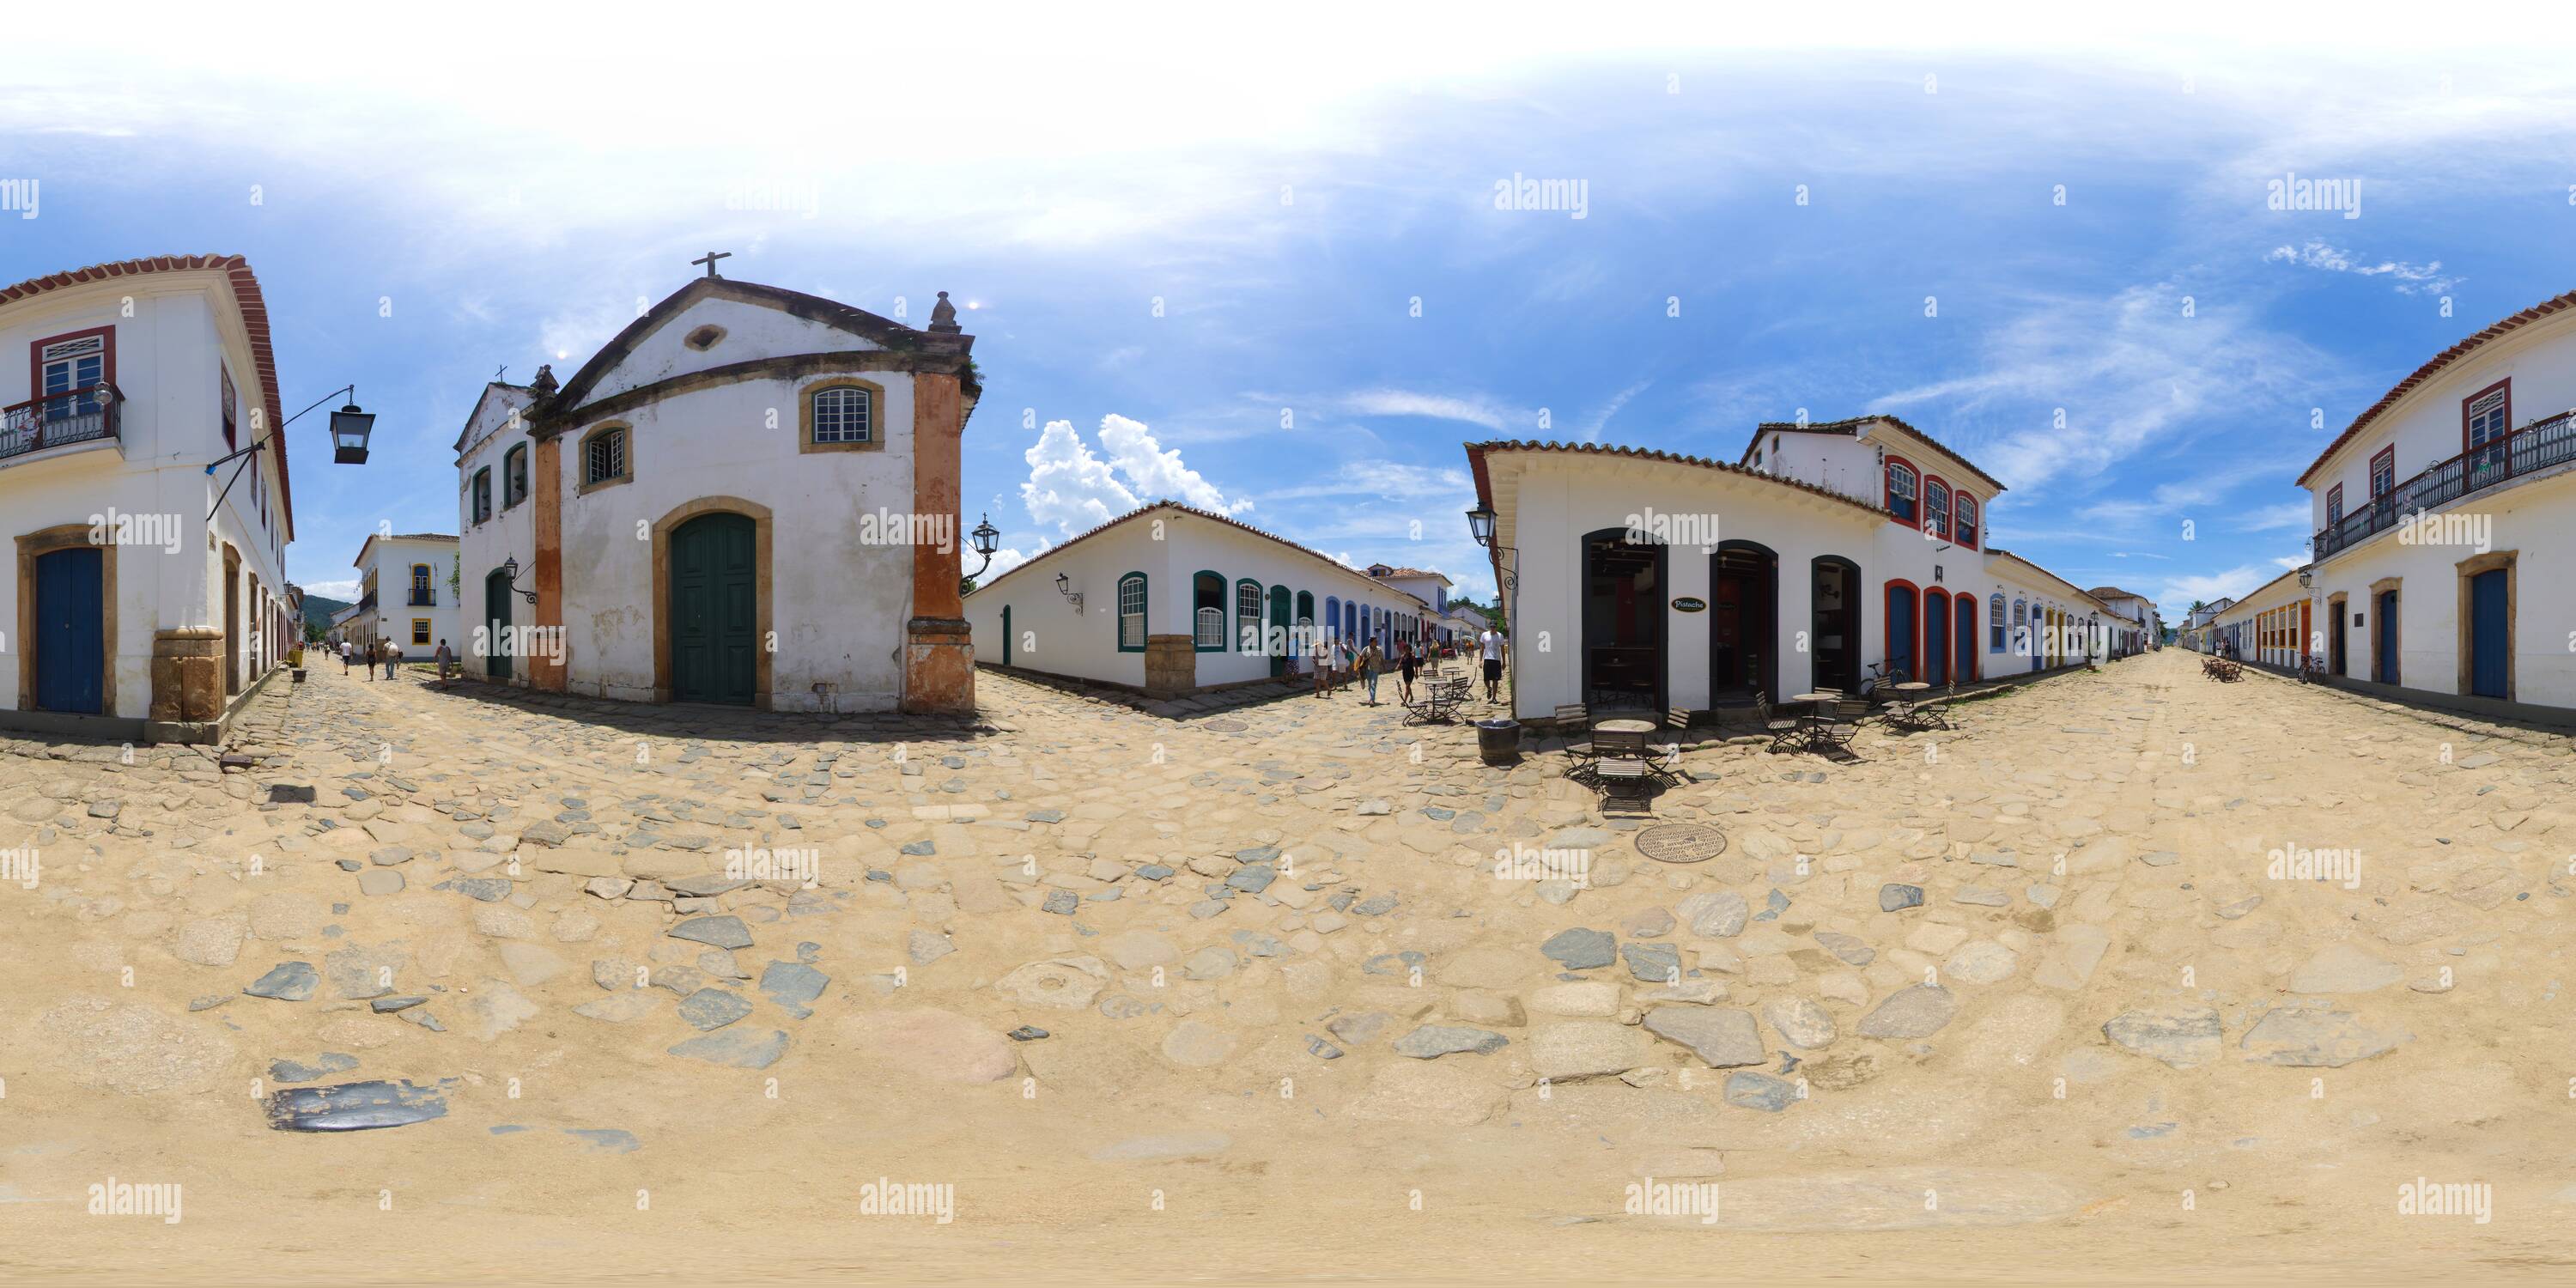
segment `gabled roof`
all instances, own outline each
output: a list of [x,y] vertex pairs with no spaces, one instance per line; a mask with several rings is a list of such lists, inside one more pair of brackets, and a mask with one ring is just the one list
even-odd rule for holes
[[1605,456],[1688,465],[1795,490],[1836,501],[1884,518],[1887,513],[1882,507],[1823,487],[1716,460],[1655,450],[1604,445],[1512,440],[1494,440],[1465,444],[1480,505],[1491,505],[1492,493],[1486,460],[1489,453],[1558,453],[1591,456]]
[[287,541],[294,540],[294,521],[285,437],[273,432],[284,424],[268,318],[260,285],[243,255],[205,255],[159,256],[111,262],[35,277],[0,290],[0,305],[66,287],[124,277],[163,272],[218,271],[226,274],[247,333],[262,394],[265,423],[273,429],[271,441],[279,469],[279,503]]
[[916,331],[902,323],[829,299],[766,285],[719,277],[702,277],[693,279],[633,321],[578,370],[544,406],[548,418],[584,407],[597,383],[654,332],[698,302],[713,297],[771,308],[855,335],[887,349],[964,357],[972,347],[972,335]]
[[[380,539],[391,541],[425,541],[459,543],[461,538],[453,534],[423,533],[395,534]],[[378,534],[371,533],[362,546],[352,566],[362,568],[366,566],[368,551],[379,538]]]
[[2527,325],[2576,306],[2576,292],[2565,293],[2532,306],[2499,321],[2442,351],[2395,385],[2330,443],[2295,481],[2304,488],[2328,460],[2348,444],[2385,411],[2448,366],[2481,347]]
[[1445,585],[1454,584],[1446,575],[1433,570],[1416,569],[1409,567],[1393,567],[1382,573],[1370,571],[1385,565],[1370,565],[1368,569],[1363,570],[1376,579],[1382,580],[1428,578],[1436,579]]
[[1410,600],[1428,609],[1428,603],[1409,593],[1379,583],[1362,572],[1315,550],[1222,514],[1170,500],[1156,500],[1108,521],[1046,550],[976,588],[968,597],[981,593],[1017,574],[1082,542],[1154,512],[1167,510],[1184,513],[1230,526],[1286,547],[1351,577],[1370,584],[1391,595]]
[[1764,435],[1776,432],[1822,433],[1856,436],[1862,428],[1874,422],[1884,422],[1952,458],[1987,485],[1999,492],[2008,488],[1965,457],[1925,432],[1894,416],[1878,414],[1827,422],[1763,422],[1758,424],[1738,460],[1739,465],[1749,460]]
[[461,456],[468,445],[467,438],[486,401],[493,396],[493,392],[497,390],[527,396],[519,405],[524,409],[535,401],[535,393],[532,386],[508,383],[496,380],[488,383],[468,414],[453,449]]

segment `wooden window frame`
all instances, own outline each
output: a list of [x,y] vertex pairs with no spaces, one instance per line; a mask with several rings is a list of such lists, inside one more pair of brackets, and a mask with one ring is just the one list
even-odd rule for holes
[[[1946,541],[1952,539],[1951,524],[1952,519],[1950,498],[1955,494],[1945,479],[1927,472],[1920,476],[1920,495],[1921,529],[1938,539]],[[1936,512],[1931,502],[1932,489],[1937,485],[1942,491],[1943,503]]]
[[429,646],[432,642],[430,638],[432,618],[411,618],[412,630],[411,646]]
[[2342,518],[2343,508],[2343,485],[2339,482],[2329,488],[2326,497],[2326,526],[2330,528],[2338,524]]
[[482,467],[477,470],[472,478],[470,489],[471,522],[476,525],[488,522],[493,514],[491,491],[491,467]]
[[[1250,654],[1266,654],[1266,589],[1256,580],[1245,578],[1235,582],[1233,612],[1237,651]],[[1248,621],[1244,615],[1243,591],[1249,588],[1253,595],[1252,613]],[[1246,633],[1247,624],[1251,632]]]
[[506,448],[503,457],[502,491],[504,500],[501,509],[506,511],[525,501],[529,492],[529,446],[521,442]]
[[[576,495],[586,495],[594,491],[633,482],[637,467],[637,441],[631,423],[620,421],[607,421],[594,426],[584,432],[577,445],[577,467],[582,481]],[[623,473],[593,480],[590,471],[590,458],[592,442],[609,433],[623,433]]]
[[[1922,516],[1922,488],[1923,472],[1907,459],[1891,454],[1885,458],[1882,468],[1882,502],[1890,517],[1890,521],[1902,526],[1919,530]],[[1907,499],[1914,509],[1914,516],[1910,518],[1897,512],[1897,495],[1894,485],[1896,469],[1901,466],[1913,480],[1913,495]]]
[[[885,411],[888,402],[884,385],[877,382],[840,374],[805,384],[798,392],[800,453],[860,451],[870,452],[883,450],[886,438]],[[819,394],[841,389],[855,390],[868,395],[868,438],[862,441],[816,442],[815,400]]]
[[1961,547],[1980,550],[1982,507],[1975,495],[1953,488],[1953,538]]
[[2463,457],[2477,449],[2470,441],[2472,410],[2476,403],[2492,394],[2502,394],[2502,427],[2497,435],[2489,440],[2501,452],[2508,451],[2513,429],[2511,377],[2506,377],[2461,399],[2461,450]]
[[[2369,461],[2368,479],[2371,490],[2371,499],[2375,502],[2383,496],[2394,495],[2397,479],[2394,458],[2394,447],[2393,443],[2373,454]],[[2385,461],[2389,486],[2383,490],[2377,485],[2381,476],[2380,468]]]
[[[1121,653],[1143,653],[1150,638],[1150,577],[1140,569],[1123,575],[1113,585],[1113,614],[1117,651]],[[1126,641],[1126,588],[1132,580],[1138,587],[1137,610],[1135,615],[1138,620],[1137,643],[1131,646]]]

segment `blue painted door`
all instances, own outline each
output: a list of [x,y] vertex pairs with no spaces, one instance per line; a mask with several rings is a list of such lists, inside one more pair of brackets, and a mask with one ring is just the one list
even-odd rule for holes
[[1006,604],[1002,610],[1001,621],[1003,665],[1012,665],[1014,641],[1011,625],[1011,608]]
[[1928,594],[1924,604],[1924,672],[1920,678],[1925,682],[1937,686],[1947,681],[1950,631],[1949,622],[1949,600],[1945,595]]
[[1270,593],[1270,639],[1264,642],[1269,654],[1271,676],[1275,678],[1289,674],[1289,632],[1291,624],[1290,591],[1283,586],[1274,586]]
[[2376,604],[2376,642],[2374,665],[2375,677],[2380,683],[2399,684],[2399,668],[2396,654],[2398,637],[2398,592],[2392,590],[2379,593]]
[[1910,680],[1916,671],[1915,646],[1916,635],[1915,618],[1917,607],[1915,593],[1908,587],[1891,585],[1885,591],[1886,619],[1886,667],[1889,672],[1903,672]]
[[1950,611],[1958,614],[1958,652],[1949,656],[1958,659],[1958,684],[1976,680],[1976,601],[1961,595],[1950,604]]
[[2497,569],[2476,574],[2471,580],[2472,694],[2501,699],[2509,697],[2509,611],[2505,570]]
[[41,710],[102,715],[105,651],[102,550],[93,546],[49,552],[36,560],[36,704]]

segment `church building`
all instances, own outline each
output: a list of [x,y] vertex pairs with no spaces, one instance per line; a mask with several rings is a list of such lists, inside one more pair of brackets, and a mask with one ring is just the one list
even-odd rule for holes
[[960,598],[959,439],[981,391],[970,348],[943,291],[926,331],[821,297],[717,276],[711,255],[707,273],[643,313],[563,382],[544,367],[528,385],[489,384],[458,439],[463,657],[469,674],[544,690],[635,701],[719,703],[798,711],[964,713],[973,711],[973,660]]

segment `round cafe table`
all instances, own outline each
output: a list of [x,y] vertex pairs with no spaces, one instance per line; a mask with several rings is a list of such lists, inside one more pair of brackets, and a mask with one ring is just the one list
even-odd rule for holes
[[1896,690],[1902,692],[1925,691],[1932,687],[1928,682],[1910,681],[1891,686]]
[[1652,721],[1633,719],[1614,719],[1596,722],[1593,727],[1597,731],[1617,733],[1632,733],[1649,734],[1655,731],[1657,727]]

